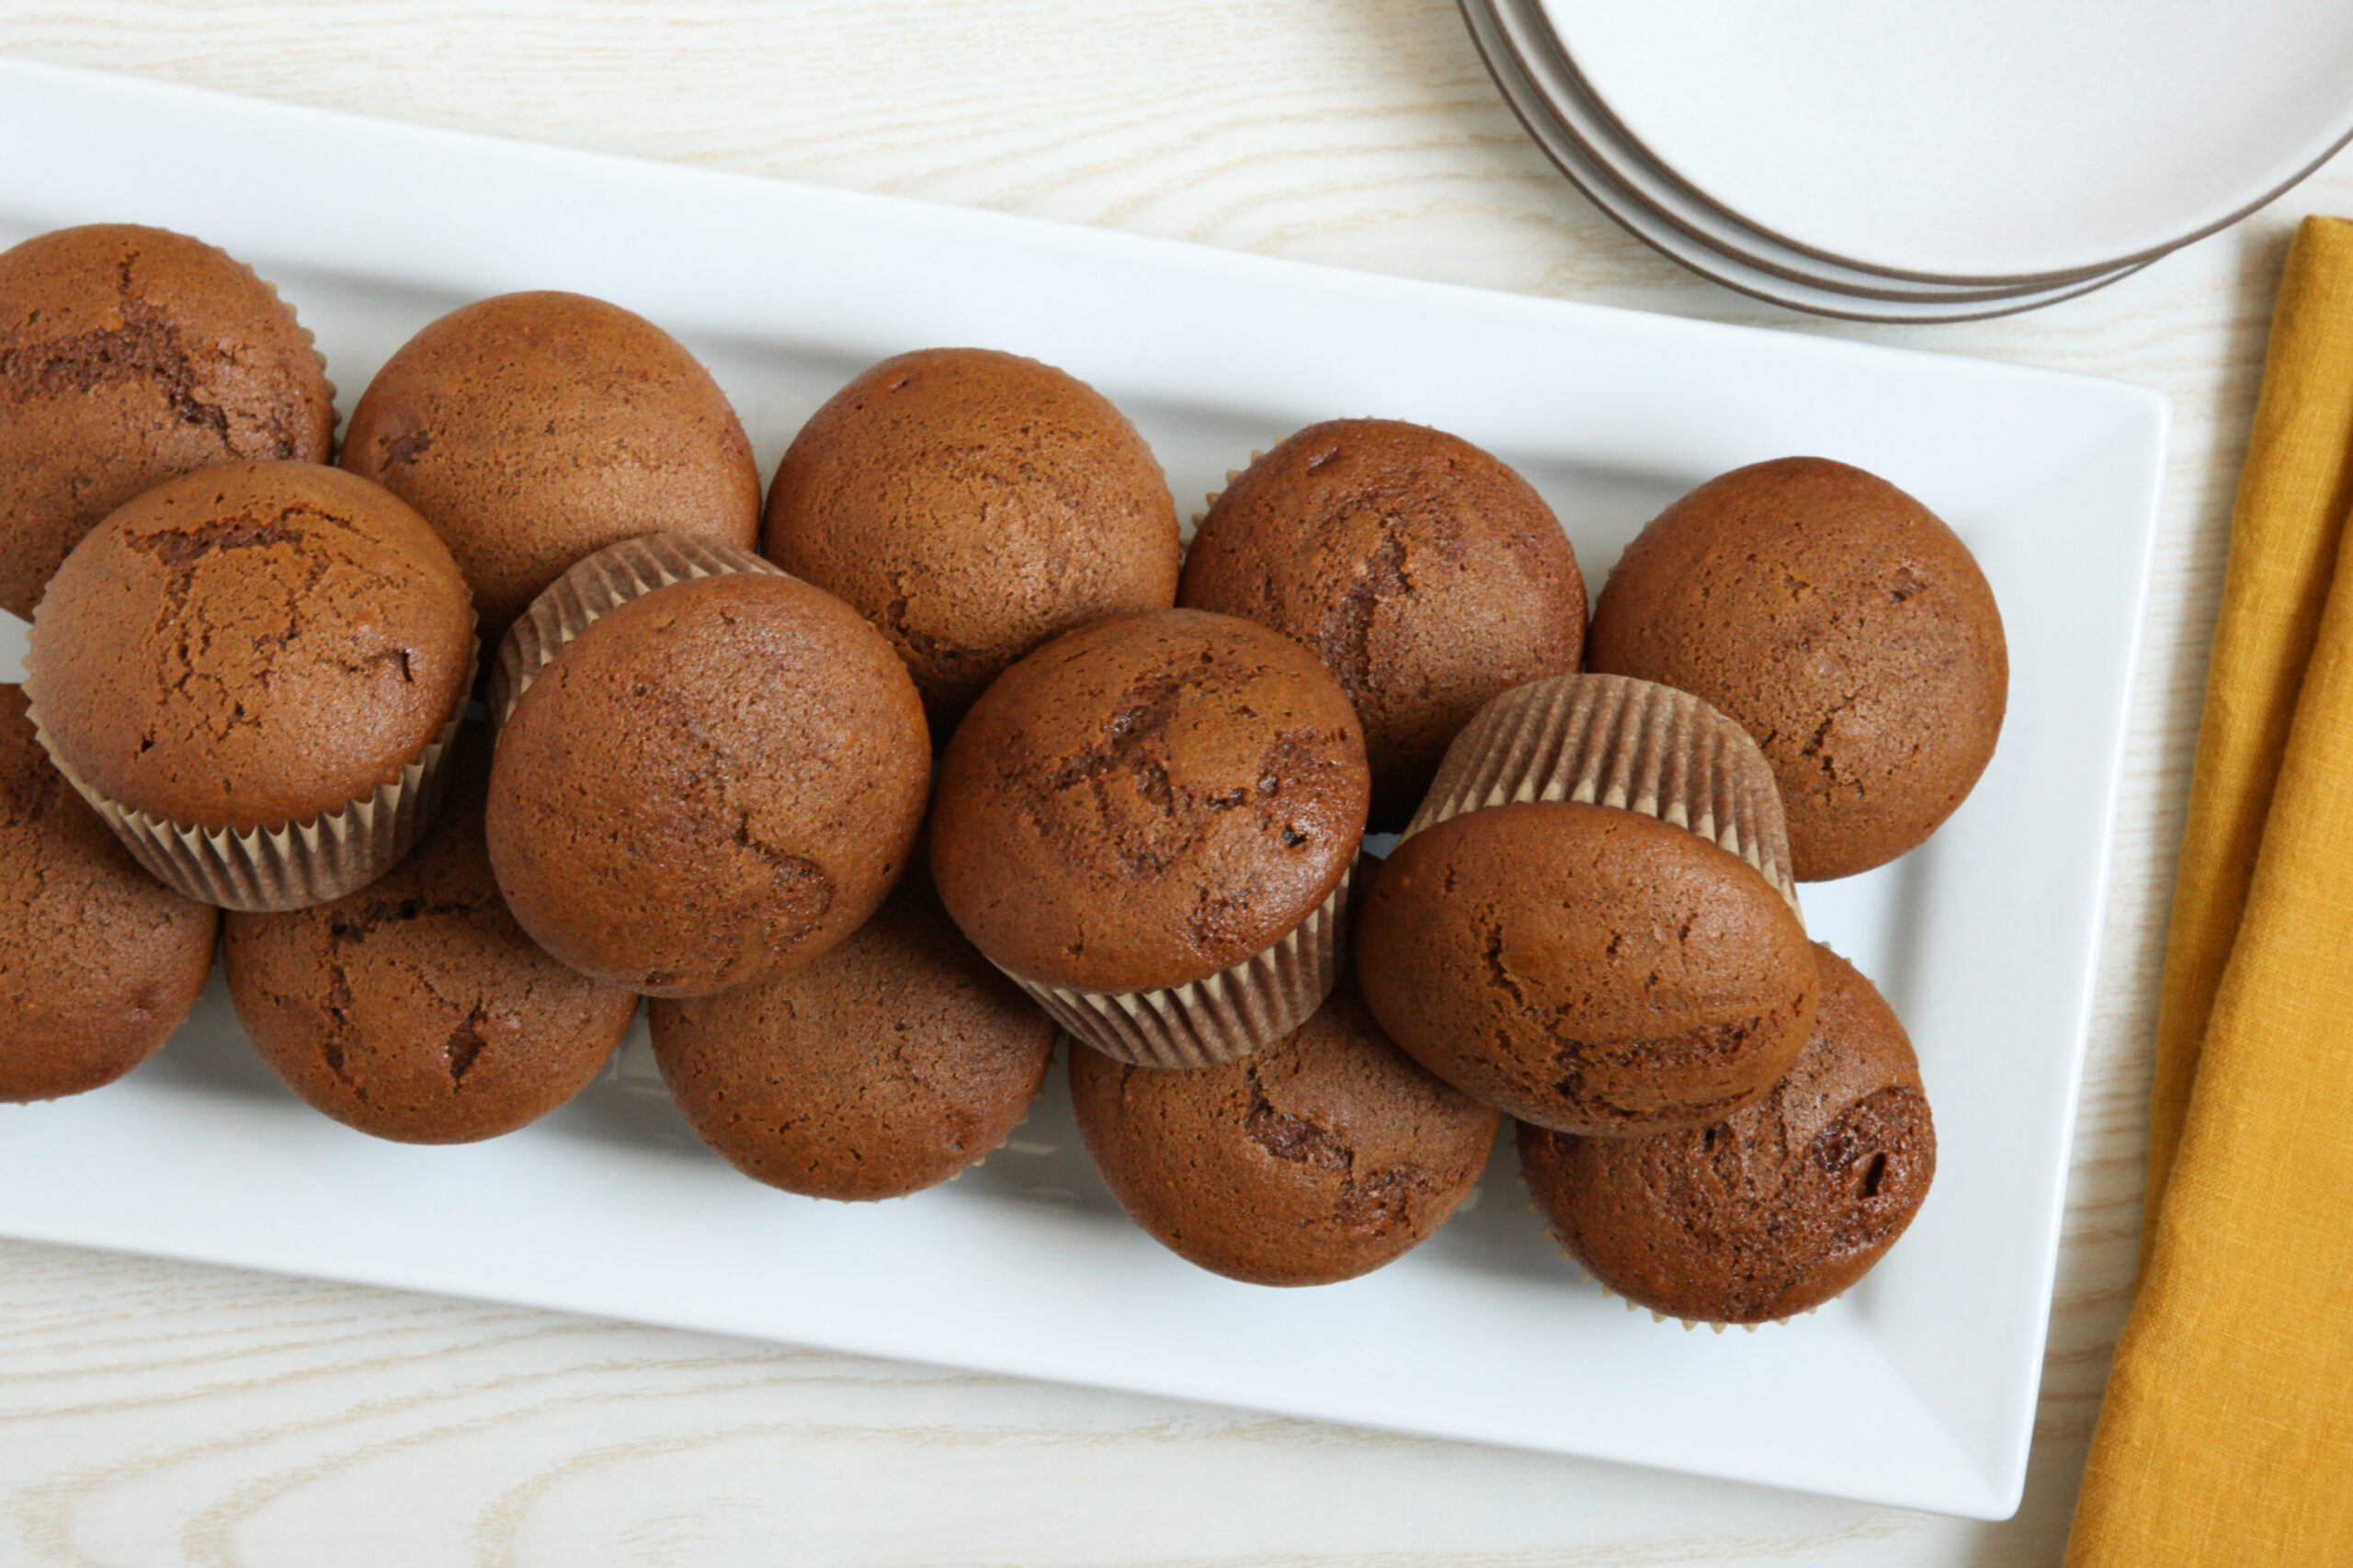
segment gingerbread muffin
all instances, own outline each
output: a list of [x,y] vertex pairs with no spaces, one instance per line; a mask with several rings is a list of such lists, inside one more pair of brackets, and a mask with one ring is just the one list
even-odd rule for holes
[[499,886],[522,927],[549,952],[580,971],[650,995],[702,995],[769,978],[813,960],[848,935],[881,903],[912,851],[929,779],[930,746],[918,695],[891,648],[848,606],[809,585],[762,569],[678,582],[619,604],[565,642],[516,700],[499,733],[486,815],[489,851]]
[[1360,728],[1345,693],[1312,653],[1262,626],[1208,612],[1171,609],[1107,618],[1057,639],[1010,669],[972,709],[947,750],[934,807],[931,858],[947,908],[969,937],[1075,1034],[1120,1059],[1189,1065],[1241,1054],[1290,1032],[1313,1013],[1337,978],[1343,892],[1362,836],[1369,790]]
[[213,908],[180,897],[149,878],[50,764],[36,742],[20,688],[0,686],[0,1102],[28,1102],[82,1093],[120,1078],[161,1046],[193,1007],[210,970],[217,918]]
[[901,1197],[951,1178],[1001,1144],[1026,1116],[1051,1064],[1056,1032],[1051,1021],[978,954],[949,921],[926,874],[913,869],[873,917],[833,950],[785,976],[698,1000],[656,1000],[649,1008],[654,1054],[672,1095],[700,1138],[746,1175],[789,1191],[837,1200]]
[[1092,388],[1055,368],[1009,354],[980,349],[931,349],[890,358],[857,377],[812,417],[786,454],[768,491],[764,550],[788,571],[840,596],[868,617],[906,661],[942,735],[1002,671],[1051,637],[1105,615],[1172,604],[1181,552],[1178,526],[1162,471],[1134,426]]
[[1348,693],[1362,720],[1373,780],[1372,826],[1395,829],[1412,814],[1452,737],[1489,699],[1510,687],[1580,667],[1586,614],[1585,586],[1573,549],[1550,507],[1519,474],[1481,449],[1444,432],[1391,419],[1346,419],[1311,426],[1275,447],[1233,479],[1203,517],[1186,558],[1178,603],[1243,617],[1279,631],[1317,652]]
[[[51,756],[154,873],[213,902],[242,907],[283,907],[337,896],[383,870],[412,840],[434,793],[427,775],[465,698],[474,653],[471,602],[451,555],[415,510],[376,485],[330,468],[297,462],[229,463],[169,480],[117,510],[74,549],[43,597],[29,634],[28,692]],[[321,836],[292,832],[333,817],[339,824]],[[210,836],[191,845],[184,829]]]
[[1794,909],[1758,870],[1691,830],[1630,811],[1563,801],[1501,804],[1447,819],[1403,840],[1372,881],[1358,915],[1358,968],[1367,1002],[1389,1033],[1424,1065],[1477,1099],[1547,1129],[1621,1137],[1714,1121],[1762,1096],[1802,1051],[1815,1011],[1814,961]]
[[472,1142],[511,1132],[564,1104],[588,1085],[617,1047],[638,1006],[635,994],[578,975],[533,945],[506,909],[492,875],[482,821],[491,744],[478,727],[463,734],[452,763],[449,801],[432,828],[393,869],[366,889],[327,904],[290,913],[231,915],[225,923],[224,962],[233,1002],[256,1052],[301,1099],[337,1121],[381,1138],[423,1144]]
[[97,224],[52,232],[0,253],[0,609],[29,618],[44,586],[74,545],[109,512],[168,477],[237,459],[329,460],[335,424],[332,391],[311,337],[272,287],[226,253],[188,236],[135,224]]
[[1798,876],[1824,881],[1873,869],[1918,846],[1961,805],[1992,757],[2006,710],[2008,665],[2001,619],[1986,579],[1958,536],[1918,501],[1875,475],[1826,459],[1791,458],[1742,468],[1702,485],[1655,518],[1631,545],[1600,595],[1587,653],[1590,668],[1654,679],[1697,694],[1742,723],[1758,740],[1780,783]]
[[1082,1046],[1073,1047],[1069,1071],[1074,1107],[1084,1141],[1114,1196],[1135,1221],[1164,1244],[1202,1268],[1251,1283],[1286,1287],[1331,1283],[1362,1275],[1392,1261],[1434,1233],[1474,1186],[1487,1161],[1499,1118],[1415,1065],[1383,1033],[1345,983],[1296,1032],[1245,1059],[1194,1071],[1172,1072],[1116,1062]]
[[467,304],[426,326],[384,365],[354,409],[339,460],[346,469],[381,483],[416,507],[449,542],[475,597],[486,642],[494,643],[526,606],[574,562],[621,539],[665,531],[747,549],[757,545],[760,487],[752,450],[734,411],[704,366],[660,327],[620,307],[574,293],[532,290]]
[[1521,1127],[1518,1146],[1528,1188],[1561,1244],[1608,1288],[1638,1305],[1688,1321],[1754,1324],[1812,1310],[1854,1285],[1900,1237],[1925,1199],[1935,1172],[1937,1139],[1914,1051],[1898,1019],[1870,983],[1826,948],[1816,948],[1822,996],[1816,1023],[1799,1062],[1762,1101],[1706,1127],[1639,1139],[1597,1140]]

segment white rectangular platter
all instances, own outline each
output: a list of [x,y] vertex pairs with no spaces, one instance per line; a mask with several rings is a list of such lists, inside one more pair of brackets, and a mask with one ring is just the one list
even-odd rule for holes
[[1880,982],[1917,1042],[1941,1137],[1937,1186],[1906,1241],[1858,1289],[1815,1315],[1752,1334],[1690,1334],[1623,1310],[1558,1257],[1524,1205],[1506,1141],[1472,1203],[1420,1252],[1359,1282],[1289,1293],[1223,1282],[1165,1254],[1119,1214],[1077,1146],[1059,1076],[1012,1144],[951,1187],[886,1205],[826,1206],[755,1186],[696,1146],[643,1068],[642,1035],[607,1080],[543,1124],[482,1146],[425,1150],[371,1142],[305,1110],[252,1059],[218,986],[171,1045],[121,1085],[72,1102],[0,1109],[0,1233],[478,1297],[1640,1463],[1990,1518],[2019,1500],[2045,1330],[2167,411],[2153,392],[2068,375],[1349,273],[1029,221],[370,122],[102,76],[3,65],[0,244],[79,221],[131,220],[194,232],[258,266],[315,329],[346,405],[411,332],[462,301],[518,288],[562,287],[615,299],[675,330],[715,369],[769,467],[803,418],[853,370],[905,347],[972,343],[1035,355],[1093,381],[1138,421],[1186,506],[1259,447],[1318,417],[1380,413],[1453,429],[1517,464],[1557,508],[1594,583],[1660,506],[1720,470],[1789,452],[1831,455],[1883,472],[1944,514],[1978,552],[2006,611],[2015,676],[2003,745],[1977,793],[1928,847],[1870,877],[1806,890],[1812,926]]

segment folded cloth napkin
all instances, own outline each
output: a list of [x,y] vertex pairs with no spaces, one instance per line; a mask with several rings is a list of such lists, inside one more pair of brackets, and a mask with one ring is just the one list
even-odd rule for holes
[[2115,1359],[2070,1540],[2068,1568],[2353,1564],[2353,548],[2340,548],[2353,521],[2353,222],[2311,218],[2298,231],[2281,287],[2248,458],[2241,481],[2163,977],[2141,1282]]

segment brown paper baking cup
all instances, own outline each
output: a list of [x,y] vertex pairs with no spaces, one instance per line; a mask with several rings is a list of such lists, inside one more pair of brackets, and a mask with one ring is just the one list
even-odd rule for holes
[[502,724],[531,683],[568,642],[602,616],[646,594],[674,584],[718,575],[750,573],[782,576],[790,574],[756,552],[680,534],[655,534],[622,540],[582,559],[537,597],[503,639],[493,672],[487,709],[494,725]]
[[1521,801],[1573,801],[1622,808],[1688,828],[1756,868],[1795,910],[1798,903],[1782,801],[1768,762],[1745,729],[1698,697],[1657,683],[1610,675],[1565,675],[1515,687],[1488,702],[1453,741],[1404,838],[1468,812]]
[[1356,869],[1352,866],[1324,902],[1292,931],[1256,955],[1200,981],[1177,987],[1123,993],[1094,993],[1048,986],[1006,971],[1062,1028],[1084,1044],[1117,1061],[1155,1068],[1200,1068],[1242,1058],[1290,1034],[1308,1020],[1335,989],[1345,962],[1347,914]]
[[306,821],[240,831],[179,823],[127,806],[89,785],[51,744],[28,690],[28,713],[38,740],[57,770],[99,814],[143,868],[159,881],[191,899],[239,912],[281,912],[331,902],[374,881],[404,856],[437,812],[447,786],[446,763],[474,683],[481,650],[474,642],[451,717],[417,756],[369,794]]

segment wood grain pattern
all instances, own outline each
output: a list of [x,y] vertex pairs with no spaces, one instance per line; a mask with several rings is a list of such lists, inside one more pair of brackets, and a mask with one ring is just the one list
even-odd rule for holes
[[1693,279],[1618,232],[1552,172],[1492,91],[1449,0],[802,0],[460,4],[446,0],[172,6],[139,0],[0,6],[0,51],[416,121],[980,206],[1384,271],[2062,367],[2150,383],[2175,399],[2175,454],[2149,618],[2034,1461],[2020,1516],[1987,1526],[1620,1469],[439,1300],[15,1244],[0,1244],[0,1563],[667,1563],[1348,1564],[2055,1563],[2133,1264],[2157,964],[2230,507],[2287,230],[2302,211],[2353,210],[2353,152],[2269,211],[2106,291],[2019,320],[1925,328],[1860,327],[1800,318]]

